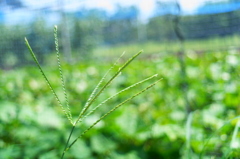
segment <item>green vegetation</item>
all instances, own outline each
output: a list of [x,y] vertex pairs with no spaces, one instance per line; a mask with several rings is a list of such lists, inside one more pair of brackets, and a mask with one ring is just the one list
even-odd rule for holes
[[[188,87],[187,96],[190,102],[191,115],[186,117],[184,99],[181,87],[182,81],[177,56],[165,56],[158,58],[140,58],[134,62],[120,75],[111,84],[96,100],[96,104],[125,88],[135,83],[156,73],[163,79],[160,83],[145,95],[141,95],[109,115],[78,140],[72,148],[66,154],[65,158],[128,158],[132,159],[143,158],[199,158],[201,154],[203,158],[210,158],[210,156],[228,158],[240,158],[239,119],[231,120],[240,115],[239,103],[240,95],[239,71],[240,67],[239,54],[235,49],[222,52],[207,52],[201,53],[187,52],[186,57],[186,68]],[[0,147],[0,156],[4,158],[59,158],[63,150],[71,128],[54,97],[38,71],[33,66],[9,71],[1,71],[0,108],[0,132],[1,136]],[[109,62],[103,62],[105,58],[73,65],[63,64],[62,68],[64,71],[66,87],[73,117],[77,117],[93,89],[110,66]],[[74,132],[72,136],[76,138],[86,129],[114,106],[147,86],[147,83],[122,93],[118,97],[111,100],[93,114],[89,115],[82,123],[81,127]],[[60,100],[64,100],[59,74],[55,67],[43,67],[53,88],[59,96]]]
[[[152,42],[149,41],[144,43],[125,44],[121,44],[113,46],[106,47],[102,46],[98,47],[93,51],[93,55],[98,56],[116,56],[116,52],[123,52],[121,51],[126,50],[129,52],[135,52],[139,50],[139,48],[143,48],[145,56],[146,54],[150,55],[154,54],[160,56],[169,56],[169,54],[173,54],[179,51],[179,44],[175,41],[158,42],[150,41]],[[233,36],[229,36],[227,37],[204,39],[192,40],[188,40],[183,43],[186,52],[205,53],[212,53],[220,51],[225,50],[225,51],[231,49],[235,50],[239,44],[240,42],[240,37],[237,35]]]
[[[110,158],[117,159],[141,159],[164,158],[201,159],[216,158],[231,159],[240,158],[240,78],[239,35],[237,31],[239,11],[214,15],[190,16],[181,17],[179,26],[184,38],[181,42],[185,51],[183,56],[173,25],[174,14],[150,18],[148,22],[143,24],[137,24],[137,9],[133,7],[125,8],[119,6],[115,16],[119,13],[134,10],[136,16],[129,19],[115,19],[107,20],[98,16],[99,10],[84,11],[88,16],[80,20],[71,15],[67,15],[71,22],[69,36],[72,49],[72,61],[66,59],[71,56],[65,53],[65,63],[60,61],[57,35],[55,31],[55,47],[51,28],[42,20],[37,20],[28,26],[0,26],[1,36],[0,69],[0,158],[13,159],[19,158],[28,159],[36,158],[43,159],[75,158],[102,159]],[[150,79],[154,78],[156,73],[162,81],[158,83],[151,84]],[[122,51],[126,51],[125,55],[112,65],[111,63]],[[59,46],[62,49],[66,35],[60,34],[61,42]],[[25,46],[23,37],[27,37],[31,45]],[[149,92],[139,96],[143,92],[156,84]],[[145,53],[140,55],[139,49],[144,49]],[[53,53],[56,48],[58,57]],[[34,61],[38,66],[33,68]],[[11,68],[24,65],[15,69]]]

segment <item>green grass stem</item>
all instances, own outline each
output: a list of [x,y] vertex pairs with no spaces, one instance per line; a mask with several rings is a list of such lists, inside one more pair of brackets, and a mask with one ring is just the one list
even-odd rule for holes
[[186,144],[187,158],[190,159],[191,159],[191,128],[192,122],[193,112],[190,112],[188,115],[187,119],[186,128]]
[[[232,139],[230,145],[230,146],[233,150],[236,146],[235,146],[238,139],[237,138],[238,131],[240,127],[240,120],[239,118],[236,124],[233,132]],[[238,146],[240,146],[240,143],[238,143]]]

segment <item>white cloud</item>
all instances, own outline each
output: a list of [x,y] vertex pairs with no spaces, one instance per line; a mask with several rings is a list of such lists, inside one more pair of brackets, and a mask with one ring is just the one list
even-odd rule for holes
[[142,19],[146,19],[147,17],[151,16],[151,15],[153,11],[155,6],[155,2],[154,0],[150,0],[146,1],[147,0],[142,0],[139,4],[138,2],[138,6],[141,12],[141,15]]
[[179,0],[180,4],[182,8],[185,12],[190,12],[194,11],[194,10],[205,2],[207,1],[205,0]]

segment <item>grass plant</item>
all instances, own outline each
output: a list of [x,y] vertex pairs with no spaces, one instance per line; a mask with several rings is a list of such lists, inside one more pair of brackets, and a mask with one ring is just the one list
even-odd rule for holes
[[123,55],[120,56],[99,82],[88,98],[86,103],[82,110],[79,113],[78,117],[74,120],[73,118],[70,105],[69,106],[69,101],[62,70],[59,49],[58,44],[57,27],[56,25],[54,28],[54,34],[56,50],[58,69],[61,82],[62,89],[64,96],[65,104],[63,104],[43,70],[39,63],[37,58],[30,45],[26,37],[25,42],[38,68],[57,101],[61,109],[65,115],[72,127],[70,131],[69,135],[65,144],[65,147],[60,158],[64,159],[65,154],[76,142],[80,138],[94,127],[98,123],[110,114],[120,107],[146,91],[151,88],[158,83],[162,79],[159,79],[133,95],[129,95],[129,97],[123,101],[116,105],[112,107],[109,111],[104,114],[85,130],[76,138],[71,141],[73,132],[77,128],[77,124],[79,124],[87,117],[94,112],[100,107],[110,100],[116,97],[120,94],[154,78],[157,77],[157,74],[151,76],[143,80],[125,88],[108,98],[104,100],[98,104],[94,108],[90,108],[94,103],[95,105],[96,100],[121,73],[131,63],[143,52],[140,51],[131,57],[121,66],[118,69],[107,81],[107,77],[112,70],[117,67],[116,63],[117,64],[119,60]]

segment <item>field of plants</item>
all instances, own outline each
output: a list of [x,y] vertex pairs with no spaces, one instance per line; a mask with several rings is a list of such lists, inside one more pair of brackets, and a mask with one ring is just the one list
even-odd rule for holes
[[[190,159],[201,158],[205,159],[230,158],[235,159],[240,157],[240,117],[240,62],[239,51],[233,49],[225,51],[216,51],[196,53],[187,51],[184,58],[184,77],[182,68],[179,62],[179,56],[168,54],[142,54],[127,67],[106,89],[95,102],[95,106],[119,91],[137,82],[156,74],[162,79],[158,84],[119,108],[101,121],[74,144],[65,154],[65,158],[72,159],[80,158],[93,159],[151,159],[156,158],[171,159],[175,158]],[[11,70],[0,70],[0,158],[7,159],[31,159],[35,158],[42,159],[55,159],[60,158],[71,130],[71,126],[58,105],[56,100],[37,67],[33,65],[27,67]],[[98,57],[98,58],[72,65],[62,63],[63,72],[71,111],[74,119],[76,118],[96,85],[115,61],[114,57],[109,58]],[[123,92],[103,105],[76,127],[73,133],[73,138],[77,137],[94,122],[115,106],[143,89],[155,81],[153,80]],[[43,70],[63,104],[65,100],[56,59],[50,58],[51,66],[44,66]],[[118,69],[118,67],[110,72],[106,79],[110,78]],[[119,62],[119,66],[127,60],[124,56]],[[126,52],[127,56],[132,55],[137,52]],[[118,50],[117,54],[122,54]]]

